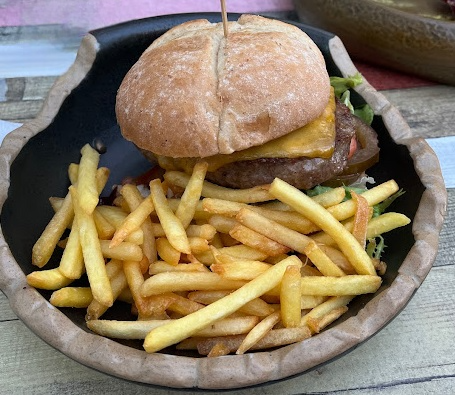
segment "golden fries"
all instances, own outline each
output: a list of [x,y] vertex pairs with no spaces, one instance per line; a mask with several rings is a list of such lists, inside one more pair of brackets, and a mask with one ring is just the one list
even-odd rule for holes
[[345,295],[357,295],[376,292],[379,288],[382,281],[380,277],[375,275],[349,275],[351,276],[335,277],[319,276],[303,277],[301,280],[301,291],[302,295],[342,296]]
[[[252,203],[273,200],[274,198],[270,195],[265,187],[256,187],[248,189],[236,190],[219,186],[206,181],[203,181],[202,196],[207,197],[219,198],[226,200],[230,200],[243,203]],[[182,172],[174,171],[169,171],[165,173],[164,177],[169,183],[184,188],[189,184],[190,176]]]
[[79,229],[76,217],[72,224],[72,228],[69,236],[60,262],[59,269],[62,274],[68,278],[73,279],[77,279],[81,277],[85,270],[83,257],[79,234]]
[[[133,225],[135,221],[138,221],[138,217],[143,220],[140,229],[142,230],[143,236],[142,248],[145,256],[150,263],[157,259],[157,255],[152,224],[149,211],[153,211],[154,207],[151,206],[151,200],[147,198],[143,199],[142,195],[136,186],[128,184],[121,188],[120,192],[126,203],[130,211],[129,226]],[[130,229],[126,229],[129,235],[130,233],[135,231]],[[123,223],[124,226],[126,221],[128,221],[128,216]],[[143,271],[146,271],[146,267],[142,267]]]
[[218,320],[223,318],[234,312],[246,303],[262,295],[274,287],[279,283],[284,272],[289,264],[294,264],[300,267],[301,263],[297,257],[291,256],[280,262],[253,280],[247,283],[221,300],[215,302],[192,314],[158,328],[153,329],[146,337],[144,343],[144,349],[148,352],[154,352],[180,341],[195,334],[199,331]]
[[362,247],[352,235],[325,209],[303,193],[290,185],[276,178],[271,185],[270,189],[270,193],[293,207],[302,214],[309,218],[312,222],[316,224],[334,239],[359,274],[364,274],[375,275],[376,272],[370,258]]
[[90,287],[63,287],[53,292],[49,300],[51,304],[57,307],[87,308],[93,300],[92,292]]
[[35,271],[27,275],[27,283],[31,286],[41,289],[50,290],[56,290],[65,287],[75,280],[65,277],[58,268],[54,269],[45,270],[39,271]]
[[79,165],[77,182],[78,188],[78,196],[80,208],[90,215],[97,205],[99,198],[99,194],[96,181],[96,173],[99,161],[99,153],[87,144],[81,149],[82,158]]
[[[150,197],[143,200],[124,220],[120,226],[116,230],[110,242],[110,246],[111,248],[116,246],[126,239],[126,237],[136,230],[140,228],[144,222],[150,215],[154,209],[153,203]],[[121,189],[123,190],[127,187],[126,186]]]
[[186,254],[190,254],[191,250],[186,232],[182,224],[172,211],[170,208],[163,191],[160,180],[152,180],[150,184],[151,197],[157,214],[163,227],[164,231],[169,242],[176,250]]
[[[236,353],[237,355],[243,354],[252,347],[263,338],[267,335],[267,334],[274,326],[279,321],[281,316],[279,311],[273,313],[266,317],[251,330],[243,340],[239,347],[237,348]],[[299,319],[300,317],[300,309],[299,311]],[[295,267],[294,265],[289,267]]]
[[[277,178],[271,185],[242,190],[219,187],[206,181],[207,163],[197,163],[191,174],[173,171],[164,172],[164,182],[157,178],[149,182],[149,196],[134,184],[126,184],[119,188],[113,206],[99,205],[98,196],[107,181],[109,169],[98,168],[99,154],[88,145],[82,148],[80,164],[71,164],[68,169],[71,184],[67,197],[50,199],[55,214],[32,249],[32,262],[41,268],[48,262],[56,247],[64,249],[57,268],[31,272],[27,277],[28,285],[53,291],[49,302],[57,307],[85,308],[87,327],[99,335],[121,339],[141,339],[146,352],[155,352],[172,345],[212,357],[277,347],[303,340],[318,333],[347,311],[349,303],[355,296],[375,292],[380,288],[386,264],[370,251],[374,238],[411,221],[400,213],[388,213],[372,218],[372,207],[399,190],[393,179],[360,194],[351,191],[351,199],[345,201],[345,188],[335,188],[311,198]],[[133,319],[126,321],[100,319],[118,299],[130,304]],[[89,287],[69,286],[75,279],[88,278]],[[167,191],[175,197],[167,198]]]
[[239,288],[246,283],[243,281],[226,279],[216,273],[208,272],[164,272],[155,275],[147,279],[141,287],[141,294],[144,296],[156,295],[166,292],[186,291],[197,290],[230,290]]
[[279,224],[263,216],[256,212],[243,208],[238,213],[236,217],[241,223],[256,231],[267,235],[272,239],[287,246],[292,250],[303,253],[308,256],[323,274],[328,275],[339,276],[344,275],[341,269],[334,264],[319,248],[309,237]]
[[40,268],[42,268],[48,261],[52,255],[58,242],[62,236],[64,231],[72,222],[74,215],[72,201],[69,192],[63,201],[63,202],[59,210],[54,215],[37,241],[34,245],[32,251],[32,263]]
[[184,228],[187,228],[193,218],[201,196],[205,176],[208,166],[206,162],[200,162],[195,165],[191,176],[186,186],[175,214],[182,224]]
[[107,274],[103,255],[100,246],[100,242],[92,216],[85,211],[79,204],[79,200],[77,191],[74,186],[70,186],[70,191],[74,209],[75,215],[79,229],[79,236],[87,274],[92,291],[93,297],[101,303],[110,307],[113,303],[113,298],[112,291]]
[[281,282],[280,292],[281,318],[285,327],[295,327],[299,326],[301,317],[301,278],[300,267],[295,265],[289,265],[286,269]]

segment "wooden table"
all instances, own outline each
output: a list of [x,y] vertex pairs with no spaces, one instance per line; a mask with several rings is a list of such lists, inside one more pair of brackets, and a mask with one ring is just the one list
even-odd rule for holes
[[[441,233],[440,248],[436,261],[427,278],[403,312],[377,335],[348,354],[311,372],[279,382],[244,390],[231,391],[230,394],[346,394],[454,394],[455,382],[455,263],[454,235],[455,231],[455,189],[448,189],[449,202],[446,220]],[[0,293],[0,394],[80,394],[93,393],[128,394],[144,393],[165,394],[196,393],[148,387],[108,376],[85,367],[71,360],[46,344],[29,330],[12,312],[5,296]],[[415,88],[382,91],[389,100],[398,107],[416,135],[424,138],[455,135],[455,87],[431,85]],[[7,92],[0,96],[0,119],[18,122],[24,122],[33,118],[41,107],[44,99],[56,76],[44,76],[0,78],[0,92]],[[1,28],[0,45],[17,41],[26,34],[24,29],[9,29]],[[35,35],[46,35],[47,27],[31,29]]]

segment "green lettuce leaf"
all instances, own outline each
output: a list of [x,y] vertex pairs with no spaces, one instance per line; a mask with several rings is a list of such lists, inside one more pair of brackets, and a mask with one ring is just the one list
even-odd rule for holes
[[330,77],[330,81],[331,85],[334,89],[335,94],[337,98],[349,108],[351,112],[360,118],[369,125],[372,123],[374,115],[372,108],[367,104],[363,106],[358,108],[354,108],[351,102],[350,93],[350,89],[353,88],[362,83],[363,79],[361,74],[357,72],[355,75],[347,77],[340,77],[334,76]]

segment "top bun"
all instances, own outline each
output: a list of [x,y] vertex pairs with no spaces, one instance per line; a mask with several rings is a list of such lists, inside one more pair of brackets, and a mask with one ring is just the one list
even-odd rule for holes
[[227,154],[261,144],[286,134],[308,123],[319,116],[327,105],[330,93],[330,84],[323,56],[317,46],[306,34],[296,27],[279,21],[251,15],[242,15],[237,22],[229,22],[229,33],[226,40],[221,23],[213,24],[206,20],[193,20],[174,27],[152,43],[126,75],[118,91],[116,106],[117,119],[124,137],[133,142],[140,148],[158,155],[174,157],[205,157],[217,154]]

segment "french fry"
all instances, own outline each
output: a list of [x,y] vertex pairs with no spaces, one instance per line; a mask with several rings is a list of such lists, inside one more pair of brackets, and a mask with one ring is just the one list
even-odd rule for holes
[[[238,311],[248,315],[256,316],[260,317],[264,317],[274,312],[274,308],[260,298],[257,298],[250,301],[241,307],[240,307]],[[193,291],[188,294],[188,299],[195,301],[202,304],[207,305],[212,303],[230,294],[233,291],[221,291],[217,290],[215,291]]]
[[116,230],[115,233],[110,242],[110,247],[114,247],[126,239],[126,237],[136,230],[140,228],[144,222],[150,215],[154,209],[153,203],[150,197],[147,197],[134,209],[127,216],[122,223]]
[[[258,213],[267,218],[291,229],[305,234],[313,232],[319,229],[319,228],[306,218],[295,211],[281,211],[268,209],[263,206],[257,206],[251,205],[219,199],[205,198],[202,203],[204,209],[213,215],[210,217],[209,222],[217,228],[217,230],[227,233],[227,224],[231,224],[231,228],[236,223],[228,218],[234,218],[241,209],[248,209]],[[225,218],[226,227],[222,229],[223,222],[221,216]]]
[[331,259],[314,241],[310,240],[310,241],[305,247],[303,251],[306,256],[310,258],[312,262],[318,269],[323,275],[330,276],[340,277],[345,275],[344,271],[337,265]]
[[186,230],[188,237],[199,237],[205,239],[209,241],[212,240],[216,233],[216,229],[211,225],[207,223],[206,224],[198,225],[193,224],[188,226]]
[[239,222],[234,219],[223,215],[218,215],[217,214],[213,215],[209,218],[208,223],[214,227],[217,231],[221,233],[228,234],[238,223]]
[[[128,287],[127,279],[122,269],[110,275],[108,273],[114,300],[121,297],[120,296]],[[107,310],[108,306],[105,305],[94,299],[87,308],[87,311],[85,319],[88,320],[92,320],[100,318]],[[116,260],[115,264],[122,266],[122,262]],[[110,263],[114,263],[114,259],[106,265],[107,267]]]
[[35,288],[49,290],[56,290],[67,286],[72,283],[75,279],[70,279],[66,277],[62,274],[58,268],[32,272],[26,276],[27,284]]
[[179,251],[186,254],[190,254],[191,250],[186,232],[182,224],[172,211],[169,206],[163,191],[161,187],[161,183],[159,179],[150,181],[150,185],[151,197],[161,224],[169,241],[174,248]]
[[[279,321],[281,317],[281,312],[277,311],[271,314],[260,321],[246,336],[236,351],[236,354],[239,355],[243,354],[247,351],[263,338],[275,325]],[[299,319],[300,317],[300,310],[299,312]],[[225,349],[229,349],[227,346]]]
[[[399,190],[397,183],[393,180],[389,180],[370,189],[366,191],[361,194],[362,197],[367,200],[369,206],[373,206],[381,202],[389,197]],[[351,199],[329,208],[326,210],[333,214],[331,215],[339,221],[342,221],[353,216],[356,210],[356,203]]]
[[301,310],[312,309],[316,307],[327,300],[329,298],[325,296],[301,295],[301,296]]
[[318,245],[318,246],[343,272],[348,275],[357,273],[351,264],[342,252],[335,248],[324,244]]
[[392,212],[388,212],[381,215],[377,217],[371,219],[368,225],[366,238],[368,239],[373,238],[397,228],[408,225],[411,221],[406,215],[399,213]]
[[49,300],[52,305],[58,307],[86,308],[89,306],[93,299],[92,293],[90,287],[63,287],[53,292]]
[[174,296],[169,294],[163,295],[158,295],[155,297],[149,298],[143,297],[140,291],[141,287],[144,283],[144,279],[141,268],[140,263],[136,261],[123,261],[123,269],[131,292],[136,306],[140,315],[145,316],[155,315],[158,312],[163,312],[174,300]]
[[133,243],[127,242],[122,242],[114,247],[110,247],[110,240],[99,240],[101,250],[103,257],[108,258],[122,260],[129,260],[136,261],[140,262],[143,258],[143,252],[141,248],[137,245]]
[[[219,186],[204,180],[202,190],[202,196],[222,199],[245,203],[254,203],[266,201],[274,199],[268,192],[266,187],[255,187],[247,189],[232,189]],[[174,185],[185,188],[189,182],[190,176],[185,173],[176,171],[167,171],[164,175],[164,179]]]
[[258,232],[268,235],[268,237],[284,245],[295,251],[303,253],[308,256],[321,272],[326,275],[339,276],[345,275],[341,269],[332,262],[329,257],[322,252],[311,238],[277,223],[267,218],[256,212],[243,208],[237,214],[236,219],[241,223],[248,227],[253,229]]
[[217,274],[209,272],[163,272],[155,275],[145,280],[145,281],[141,288],[141,294],[144,296],[148,296],[160,294],[166,292],[188,291],[195,290],[212,290],[216,289],[227,290],[235,289],[239,288],[245,284],[245,281],[241,281],[225,279]]
[[281,318],[285,327],[295,327],[299,326],[301,318],[301,278],[300,267],[293,265],[287,267],[282,280],[280,290]]
[[194,312],[203,308],[205,306],[202,304],[184,297],[177,294],[173,294],[174,300],[169,306],[167,310],[176,313],[180,314],[182,316],[190,314]]
[[259,318],[255,316],[247,316],[243,317],[225,318],[213,322],[211,325],[199,330],[196,334],[196,336],[203,337],[207,337],[228,336],[248,333],[259,321]]
[[213,303],[200,310],[179,319],[162,327],[153,329],[146,337],[143,344],[144,348],[147,352],[154,352],[173,344],[177,343],[186,338],[195,334],[202,329],[223,318],[234,312],[241,306],[253,299],[260,296],[277,285],[280,281],[283,274],[289,264],[293,264],[301,266],[301,262],[296,256],[292,256],[275,265],[255,279],[247,283],[221,300]]
[[240,258],[248,260],[256,260],[260,261],[265,259],[268,255],[265,253],[258,250],[245,245],[236,245],[238,246],[224,247],[218,250],[222,254],[226,254],[236,258]]
[[97,205],[99,200],[99,194],[96,181],[96,173],[99,161],[99,153],[87,144],[81,149],[81,158],[78,170],[77,188],[79,202],[80,206],[87,214],[91,214]]
[[71,163],[68,167],[68,176],[72,185],[76,185],[77,183],[79,167],[79,164],[73,163]]
[[307,217],[333,238],[337,243],[340,248],[359,274],[375,275],[376,272],[370,258],[365,251],[355,239],[353,235],[346,230],[343,225],[339,222],[325,209],[303,193],[294,187],[276,178],[272,183],[270,189],[270,193],[291,206]]
[[[307,326],[301,326],[303,327],[273,329],[268,332],[264,337],[251,347],[251,350],[257,350],[268,349],[286,345],[302,341],[310,337],[311,337],[311,332]],[[246,335],[238,335],[236,336],[217,337],[208,339],[200,339],[197,341],[192,343],[196,345],[199,354],[203,355],[207,355],[215,343],[222,341],[230,350],[230,352],[235,352],[239,347],[241,343],[244,339]],[[186,346],[183,341],[177,348],[182,349]]]
[[[32,248],[32,263],[40,268],[42,268],[49,260],[53,253],[58,242],[62,236],[65,229],[69,228],[74,217],[73,205],[69,191],[65,198],[60,200],[57,202],[53,202],[58,209]],[[95,174],[97,190],[100,191],[103,189],[109,175],[109,170],[103,166],[97,170]],[[76,170],[79,168],[76,165]]]
[[157,239],[156,240],[156,244],[157,252],[159,256],[163,260],[169,264],[175,266],[179,264],[181,255],[181,252],[174,248],[166,237],[162,237]]
[[71,231],[66,244],[62,257],[60,261],[59,270],[65,277],[73,279],[77,279],[81,277],[85,270],[83,257],[81,243],[80,245],[79,229],[76,218],[74,218]]
[[[144,199],[136,185],[128,184],[122,187],[121,192],[122,197],[125,199],[131,213],[136,211],[136,214],[132,214],[133,216],[132,222],[137,221],[136,225],[141,219],[142,221],[140,228],[143,234],[143,241],[142,246],[143,252],[148,261],[153,263],[157,258],[157,253],[155,243],[155,237],[151,220],[148,214],[146,215],[149,211],[154,209],[152,199],[148,198]],[[128,228],[128,235],[135,231]],[[141,267],[144,273],[147,269],[146,266]],[[128,216],[125,220],[127,221]],[[131,216],[129,220],[131,221]]]
[[115,227],[107,220],[105,218],[96,208],[92,213],[98,235],[99,238],[102,239],[106,240],[111,239],[115,232]]
[[[120,227],[122,223],[128,214],[120,208],[112,206],[97,206],[95,210],[99,212],[105,219],[113,225],[116,229]],[[125,240],[126,241],[134,243],[141,246],[144,242],[144,234],[142,229],[137,229],[127,236]]]
[[[322,276],[323,274],[316,268],[307,264],[306,264],[302,266],[301,271],[302,276]],[[298,255],[301,260],[304,261],[303,257],[299,255]]]
[[[98,196],[102,191],[107,181],[110,174],[110,170],[106,167],[99,167],[96,171],[96,185]],[[78,177],[79,173],[79,164],[71,163],[68,168],[68,174],[72,185],[77,186]]]
[[[211,216],[208,214],[203,210],[202,201],[198,201],[196,205],[196,206],[193,218],[195,220],[201,220],[205,221]],[[167,198],[169,206],[174,213],[176,212],[181,202],[181,198]],[[162,187],[166,182],[165,180],[162,184]]]
[[[367,228],[367,233],[366,238],[369,239],[376,237],[383,234],[400,227],[408,225],[410,223],[410,219],[403,214],[394,212],[388,212],[372,218],[369,222]],[[334,239],[324,232],[318,232],[311,236],[312,239],[319,244],[324,244],[328,246],[336,246],[336,243]],[[348,221],[343,224],[350,233],[353,227],[353,221]]]
[[[113,305],[113,295],[108,276],[107,276],[105,264],[93,217],[80,207],[76,187],[70,186],[70,191],[75,215],[79,229],[79,235],[87,274],[94,299],[107,306]],[[79,178],[81,174],[80,168],[79,170]]]
[[[150,331],[159,327],[175,322],[177,320],[153,320],[131,321],[97,320],[91,320],[87,322],[88,328],[97,333],[103,336],[120,339],[144,339]],[[246,333],[254,327],[258,321],[258,317],[239,317],[235,318],[227,318],[217,321],[209,328],[200,330],[197,335],[203,337],[228,336]]]
[[106,320],[93,319],[86,322],[88,328],[94,332],[102,336],[119,339],[143,339],[150,330],[156,327],[166,324],[167,320],[144,320],[128,321]]
[[342,187],[337,187],[339,188],[334,188],[320,194],[310,197],[317,203],[326,208],[337,205],[343,201],[346,195],[346,190]]
[[356,204],[356,210],[354,216],[354,220],[352,233],[355,238],[363,248],[365,248],[366,242],[366,238],[368,223],[372,214],[372,208],[371,211],[368,202],[363,196],[356,193],[352,190],[351,195]]
[[311,310],[311,311],[302,317],[301,322],[301,326],[307,326],[309,322],[313,322],[313,328],[317,330],[318,326],[317,324],[315,327],[314,323],[320,322],[332,311],[341,308],[346,307],[349,303],[355,296],[349,295],[344,296],[332,297],[327,300]]
[[337,319],[342,315],[348,311],[348,306],[342,306],[332,310],[320,319],[307,318],[307,325],[313,333],[318,333],[327,326],[329,325]]
[[211,271],[218,274],[223,277],[234,280],[251,280],[255,278],[269,269],[272,265],[258,261],[234,260],[224,263],[216,263],[211,265],[210,268]]
[[70,225],[74,217],[73,206],[70,194],[68,193],[64,199],[61,207],[54,215],[47,225],[39,238],[35,243],[32,249],[32,263],[41,269],[48,262],[54,251],[57,244],[66,228]]
[[[226,254],[235,257],[248,260],[256,260],[260,261],[265,259],[269,256],[266,253],[245,245],[241,244],[227,247],[222,247],[218,249],[221,254]],[[215,259],[211,250],[200,254],[196,254],[197,259],[206,265],[210,265],[215,263]]]
[[211,250],[208,242],[206,239],[199,237],[188,237],[188,242],[189,240],[190,247],[192,254],[196,254]]
[[243,244],[263,252],[269,256],[277,256],[275,255],[285,254],[290,251],[290,248],[271,239],[245,226],[238,224],[229,232],[229,235]]
[[[188,237],[200,237],[210,241],[215,237],[217,231],[211,224],[206,223],[199,225],[195,224],[191,224],[186,228],[186,232]],[[153,231],[156,238],[162,237],[166,236],[162,227],[160,223],[152,223]]]
[[301,291],[302,295],[340,296],[351,295],[358,295],[376,292],[380,287],[382,280],[379,276],[374,275],[348,275],[350,276],[336,277],[318,276],[306,277],[302,277],[301,282]]
[[207,357],[217,357],[227,355],[230,353],[230,349],[222,342],[218,342],[220,343],[217,343],[212,347],[210,351],[207,355]]
[[180,220],[184,228],[186,229],[193,219],[198,204],[200,199],[204,180],[208,165],[206,162],[199,162],[194,166],[192,174],[186,186],[177,209],[175,213],[176,217]]
[[164,261],[157,261],[149,264],[149,275],[153,275],[164,272],[177,271],[177,272],[188,271],[209,272],[209,269],[204,264],[200,263],[180,263],[176,265],[170,264]]

